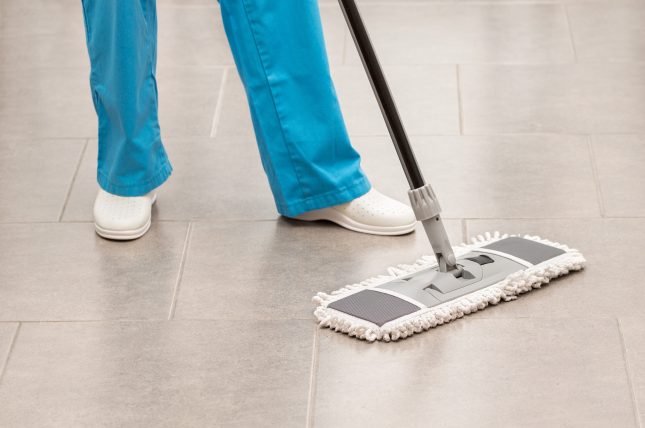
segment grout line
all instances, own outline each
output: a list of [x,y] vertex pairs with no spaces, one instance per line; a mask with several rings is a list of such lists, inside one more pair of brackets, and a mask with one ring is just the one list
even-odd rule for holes
[[464,127],[463,108],[462,95],[461,86],[460,65],[456,63],[455,67],[456,71],[457,97],[458,104],[459,124],[459,136],[464,135]]
[[[6,320],[0,321],[0,325],[5,324],[19,324],[23,325],[36,324],[88,324],[99,323],[108,324],[131,323],[169,323],[167,317],[161,318],[117,318],[95,319],[59,320]],[[294,321],[301,322],[316,323],[317,332],[322,330],[315,321],[312,321],[312,315],[307,316],[271,317],[246,317],[232,318],[228,317],[218,318],[181,318],[175,319],[169,322],[184,322],[203,323],[207,324],[221,322],[274,322],[287,322]],[[517,315],[499,316],[487,315],[487,312],[483,312],[475,319],[503,319],[507,320],[533,318],[533,319],[546,320],[554,319],[561,320],[582,320],[586,319],[603,320],[614,320],[616,317],[608,316],[568,316],[569,315],[555,316],[548,315],[539,316]],[[568,275],[576,275],[577,273],[571,273]]]
[[590,159],[592,171],[592,175],[596,192],[597,197],[597,201],[601,217],[606,219],[606,211],[605,207],[603,194],[599,176],[595,153],[593,146],[593,136],[589,134],[587,143]]
[[3,377],[8,367],[11,356],[15,347],[15,344],[22,324],[18,323],[15,330],[10,343],[7,354],[4,360],[0,366],[0,384],[2,383]]
[[[170,320],[165,316],[162,318],[116,318],[94,319],[41,320],[1,320],[0,324],[55,324],[84,323],[166,323]],[[297,317],[251,317],[231,318],[227,317],[223,318],[182,318],[172,321],[213,323],[214,322],[226,322],[230,321],[237,322],[260,321],[306,321],[311,322],[311,316],[305,316]]]
[[209,136],[212,137],[216,137],[223,109],[222,106],[224,99],[224,94],[230,68],[227,67],[223,70],[220,85],[220,91],[218,95],[217,101],[213,116],[211,130]]
[[578,62],[577,58],[578,58],[577,52],[575,46],[575,41],[574,37],[571,23],[570,18],[566,4],[562,3],[561,6],[562,7],[569,35],[571,44],[571,49],[573,56],[574,63]]
[[[247,219],[233,218],[225,218],[219,219],[211,218],[183,219],[159,219],[155,220],[155,223],[186,223],[190,222],[197,223],[254,223],[271,222],[284,221],[277,218],[259,218],[255,219],[251,218]],[[43,224],[41,225],[62,223],[67,224],[94,224],[93,220],[68,220],[63,222],[53,221],[0,221],[0,225],[21,225],[30,224],[32,225]]]
[[78,159],[75,168],[74,172],[70,181],[62,207],[60,213],[58,217],[57,222],[61,222],[65,212],[67,206],[79,171],[90,139],[85,139]]
[[[606,216],[602,217],[594,216],[575,216],[573,217],[468,217],[467,220],[503,220],[507,221],[522,220],[547,221],[556,220],[598,220],[602,219],[625,220],[638,220],[645,219],[645,216]],[[457,218],[444,217],[443,220],[457,220]]]
[[[597,216],[586,216],[564,217],[504,217],[498,216],[496,217],[466,217],[465,219],[468,221],[496,221],[500,220],[505,221],[520,221],[525,220],[542,221],[565,220],[598,220],[601,218]],[[641,217],[620,217],[615,216],[611,217],[606,217],[612,219],[640,219],[645,218],[645,216]],[[444,220],[460,220],[457,218],[443,217]]]
[[[634,215],[628,216],[624,215],[606,215],[601,217],[597,216],[569,216],[560,217],[556,216],[550,217],[503,217],[499,216],[487,217],[467,217],[466,220],[534,220],[538,221],[553,220],[575,220],[598,219],[636,220],[645,219],[645,215]],[[228,219],[200,218],[201,219],[186,220],[170,219],[156,220],[156,223],[167,223],[169,224],[176,223],[211,224],[218,223],[258,223],[279,222],[284,221],[289,222],[293,220],[282,220],[278,218],[268,219],[236,219],[232,218]],[[59,222],[55,221],[0,221],[0,226],[25,225],[37,225],[58,224]],[[72,220],[60,222],[63,224],[93,224],[93,221],[89,220],[81,221]],[[445,216],[443,220],[457,221],[462,220],[462,217],[449,217]],[[315,223],[302,225],[302,227],[314,227]]]
[[179,289],[183,274],[186,259],[190,236],[191,236],[193,223],[189,222],[187,230],[180,263],[171,303],[168,316],[168,320],[172,320],[174,317],[176,308]]
[[316,324],[314,327],[314,334],[310,373],[309,386],[307,412],[306,427],[311,428],[314,426],[315,406],[317,383],[318,362],[319,344],[319,333],[320,327]]
[[621,326],[620,319],[616,318],[615,320],[617,324],[620,339],[621,343],[621,348],[625,365],[625,371],[627,376],[630,393],[632,401],[634,416],[636,420],[638,427],[643,428],[643,423],[641,419],[635,392],[632,372],[628,357],[627,348],[623,332]]
[[462,242],[467,243],[468,243],[468,237],[467,222],[466,218],[462,218],[461,221],[461,222]]

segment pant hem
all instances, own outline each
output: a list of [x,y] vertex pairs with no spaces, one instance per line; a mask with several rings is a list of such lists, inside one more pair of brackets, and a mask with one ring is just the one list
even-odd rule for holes
[[306,212],[338,205],[349,202],[365,194],[370,190],[371,186],[370,182],[365,176],[353,182],[351,185],[326,193],[312,196],[287,204],[277,204],[278,212],[285,217],[295,217]]
[[107,192],[113,194],[126,197],[143,196],[161,185],[169,178],[173,170],[169,162],[165,162],[159,171],[150,179],[135,185],[122,185],[116,184],[110,181],[107,176],[98,171],[97,172],[97,180],[100,187]]

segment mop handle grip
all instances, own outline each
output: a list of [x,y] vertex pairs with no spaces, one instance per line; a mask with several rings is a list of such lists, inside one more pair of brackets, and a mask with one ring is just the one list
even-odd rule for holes
[[425,182],[411,147],[393,98],[366,29],[354,0],[339,0],[340,5],[373,89],[398,155],[411,189],[416,189],[424,186]]

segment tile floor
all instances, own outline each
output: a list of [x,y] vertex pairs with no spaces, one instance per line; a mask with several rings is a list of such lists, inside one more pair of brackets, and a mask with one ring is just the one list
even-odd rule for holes
[[[90,209],[95,191],[96,122],[88,88],[88,68],[79,0],[0,0],[0,423],[1,427],[127,426],[132,427],[222,426],[251,427],[642,427],[645,420],[645,291],[639,250],[645,246],[645,5],[638,0],[363,0],[360,4],[423,166],[442,200],[451,237],[457,242],[487,230],[539,234],[580,248],[590,261],[586,270],[505,304],[397,344],[366,344],[316,328],[309,299],[317,290],[330,290],[381,272],[388,265],[411,261],[429,250],[423,233],[397,238],[362,236],[325,224],[304,224],[277,218],[254,143],[246,102],[225,39],[215,0],[159,0],[159,70],[161,127],[176,170],[154,210],[154,226],[144,239],[128,243],[107,242],[94,236]],[[332,70],[350,132],[375,186],[404,201],[406,184],[335,0],[320,0]]]

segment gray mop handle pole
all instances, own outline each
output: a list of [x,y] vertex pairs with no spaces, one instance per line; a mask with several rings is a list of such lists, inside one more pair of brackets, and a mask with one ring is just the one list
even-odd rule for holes
[[391,93],[364,24],[354,0],[339,0],[342,10],[366,71],[397,152],[411,189],[416,189],[424,186],[425,182],[411,147]]

